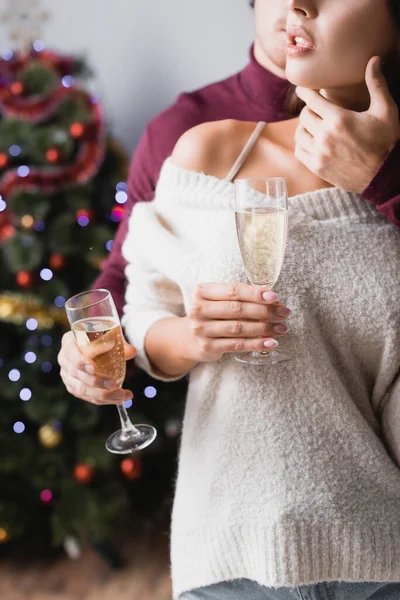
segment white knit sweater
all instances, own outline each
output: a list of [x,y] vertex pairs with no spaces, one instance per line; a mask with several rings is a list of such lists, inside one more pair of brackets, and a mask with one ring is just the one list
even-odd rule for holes
[[[400,233],[361,198],[335,187],[291,197],[289,238],[283,269],[276,288],[281,301],[291,308],[290,331],[280,344],[295,354],[294,360],[263,368],[240,364],[227,355],[217,362],[198,365],[191,373],[182,437],[172,525],[172,571],[174,598],[185,590],[236,578],[249,578],[267,586],[294,586],[332,580],[365,581],[400,581],[400,472],[396,464],[400,464],[400,318],[398,300],[400,280]],[[129,234],[123,247],[128,283],[123,321],[128,338],[138,349],[137,363],[155,377],[143,348],[147,330],[159,319],[187,313],[196,283],[246,281],[236,238],[232,183],[176,167],[168,159],[162,170],[154,202],[137,204],[131,217]]]

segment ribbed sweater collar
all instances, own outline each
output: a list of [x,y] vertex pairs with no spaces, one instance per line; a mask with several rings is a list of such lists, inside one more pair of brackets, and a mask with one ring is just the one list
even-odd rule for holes
[[[234,183],[199,172],[194,172],[174,165],[169,157],[162,167],[155,197],[155,204],[171,204],[210,209],[234,209]],[[325,220],[336,218],[355,216],[364,217],[376,214],[376,210],[371,205],[356,194],[350,193],[338,187],[330,187],[293,196],[289,199],[289,207],[316,220]]]

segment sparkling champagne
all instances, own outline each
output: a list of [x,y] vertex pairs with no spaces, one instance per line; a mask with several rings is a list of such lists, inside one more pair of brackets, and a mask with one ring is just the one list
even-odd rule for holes
[[286,210],[267,207],[252,207],[248,209],[239,210],[235,212],[239,244],[243,264],[247,277],[252,285],[262,285],[272,290],[277,281],[282,267],[286,243],[288,218]]
[[110,317],[93,317],[79,320],[72,324],[72,330],[78,345],[84,354],[95,362],[98,372],[111,378],[117,383],[117,387],[121,387],[125,377],[126,365],[124,347],[122,333],[119,322]]

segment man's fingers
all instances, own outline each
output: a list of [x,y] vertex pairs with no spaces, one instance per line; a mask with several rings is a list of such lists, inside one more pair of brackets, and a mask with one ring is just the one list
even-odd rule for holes
[[242,283],[205,283],[197,286],[196,295],[199,298],[203,298],[214,301],[221,301],[225,300],[229,301],[250,302],[265,304],[275,303],[278,298],[277,294],[268,290],[264,287],[260,286],[253,286]]
[[302,99],[311,110],[317,115],[323,119],[331,116],[340,112],[340,108],[322,96],[318,91],[305,88],[301,87],[296,87],[296,93],[300,99]]
[[309,132],[313,137],[316,137],[321,128],[323,124],[323,120],[313,111],[309,108],[305,107],[302,111],[299,118],[300,124],[303,128]]
[[313,146],[315,142],[313,137],[304,127],[300,125],[296,130],[295,139],[296,145],[309,152],[311,152]]
[[368,112],[375,116],[383,118],[394,109],[396,105],[394,100],[390,93],[389,88],[381,67],[381,60],[379,56],[374,56],[369,61],[366,68],[365,77],[366,84],[370,95],[370,106]]
[[299,145],[296,145],[294,155],[295,153],[295,158],[305,166],[311,170],[312,158],[312,154],[303,148]]

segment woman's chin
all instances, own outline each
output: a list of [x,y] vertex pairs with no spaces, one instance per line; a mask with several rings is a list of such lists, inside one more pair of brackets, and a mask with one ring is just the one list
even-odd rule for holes
[[287,80],[294,85],[297,86],[313,89],[321,89],[322,85],[321,84],[321,78],[316,76],[312,69],[308,68],[304,65],[299,64],[299,59],[289,60],[288,58],[286,66],[286,71],[285,71]]

